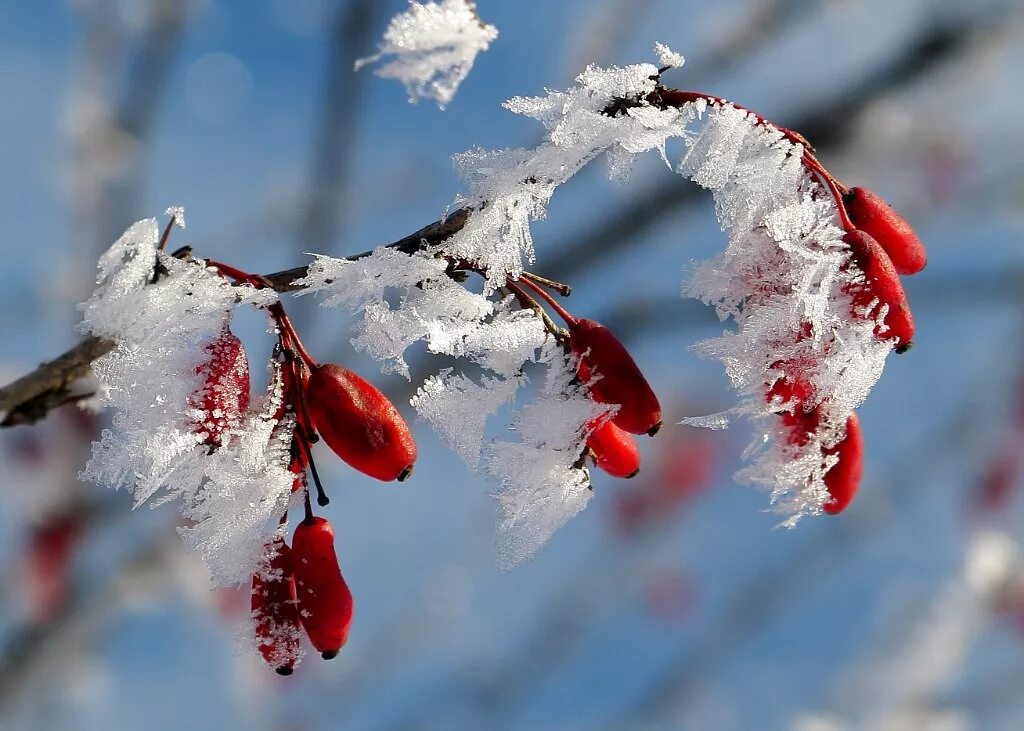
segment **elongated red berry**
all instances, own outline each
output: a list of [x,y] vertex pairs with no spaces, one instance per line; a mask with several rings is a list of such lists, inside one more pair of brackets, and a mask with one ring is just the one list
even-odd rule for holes
[[608,420],[591,433],[587,440],[587,445],[592,452],[597,466],[614,477],[631,478],[638,473],[640,466],[640,452],[634,437]]
[[635,434],[655,434],[662,425],[661,407],[656,396],[632,357],[624,346],[607,327],[595,321],[587,319],[577,319],[569,324],[569,340],[572,351],[579,357],[578,374],[583,381],[589,384],[591,398],[600,403],[620,405],[620,409],[613,417],[614,424],[625,431]]
[[837,455],[838,461],[824,474],[824,482],[831,498],[822,505],[825,512],[834,515],[844,511],[854,499],[862,479],[864,446],[861,428],[856,414],[851,414],[846,423],[846,436],[832,448],[823,450],[824,455]]
[[407,424],[390,400],[370,383],[355,373],[338,365],[328,364],[314,369],[307,383],[305,394],[306,403],[313,425],[327,444],[338,456],[355,469],[383,481],[404,480],[410,475],[418,452],[413,437]]
[[346,642],[353,616],[353,598],[341,573],[334,547],[334,534],[330,523],[322,517],[315,517],[310,520],[300,522],[295,531],[292,546],[292,567],[295,579],[301,622],[313,646],[326,660],[335,657]]
[[916,233],[907,221],[901,216],[883,199],[871,191],[863,188],[853,187],[842,199],[851,221],[856,227],[874,238],[889,256],[897,272],[904,275],[910,275],[923,270],[927,262],[927,253]]
[[271,545],[273,556],[268,563],[253,575],[251,602],[252,619],[258,648],[265,661],[281,675],[291,675],[299,656],[300,621],[296,593],[296,587],[293,575],[291,551],[279,537]]
[[204,348],[209,357],[196,368],[196,373],[204,377],[202,384],[191,396],[190,405],[203,413],[194,428],[205,436],[204,444],[219,446],[226,431],[238,424],[249,406],[250,396],[250,374],[244,346],[239,338],[232,333],[229,327],[225,326],[221,333]]
[[[862,231],[854,231],[846,234],[843,239],[850,247],[852,260],[864,275],[865,281],[851,286],[849,290],[853,298],[855,310],[864,312],[877,297],[880,305],[888,305],[888,310],[884,318],[885,330],[877,329],[876,333],[883,339],[895,339],[897,352],[902,352],[910,347],[914,333],[914,323],[909,304],[895,268],[886,253],[874,238]],[[875,317],[878,313],[872,310],[868,316]]]

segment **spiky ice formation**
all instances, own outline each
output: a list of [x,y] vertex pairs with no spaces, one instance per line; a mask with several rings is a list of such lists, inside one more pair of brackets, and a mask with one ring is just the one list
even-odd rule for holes
[[374,72],[382,78],[393,78],[405,85],[411,103],[424,97],[433,98],[442,109],[449,103],[471,69],[477,55],[488,48],[498,35],[495,26],[483,23],[477,14],[474,3],[467,0],[442,0],[438,2],[410,2],[410,8],[392,18],[376,55],[356,61],[355,69],[382,59],[389,59]]
[[151,218],[134,224],[100,258],[97,290],[83,306],[82,332],[113,340],[116,346],[92,365],[100,387],[100,404],[115,409],[111,427],[104,430],[81,477],[96,483],[132,489],[137,506],[162,493],[160,502],[180,497],[182,512],[196,524],[181,532],[206,560],[218,585],[248,581],[259,560],[265,539],[275,530],[274,515],[279,515],[288,497],[293,477],[287,470],[287,452],[291,437],[291,424],[276,422],[281,390],[277,377],[271,378],[271,392],[261,405],[227,424],[219,448],[213,449],[203,443],[206,436],[198,426],[208,416],[196,407],[195,394],[204,388],[201,364],[209,355],[204,348],[221,334],[238,304],[265,306],[277,299],[272,291],[233,286],[200,261],[184,261],[159,252],[157,222]]

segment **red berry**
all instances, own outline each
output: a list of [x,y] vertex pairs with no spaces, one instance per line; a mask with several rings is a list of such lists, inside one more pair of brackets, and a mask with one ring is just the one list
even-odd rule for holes
[[612,420],[616,426],[630,433],[654,435],[660,428],[662,423],[660,404],[655,394],[628,351],[606,326],[589,319],[577,319],[569,324],[570,345],[574,353],[579,356],[578,373],[581,380],[589,384],[591,398],[600,403],[620,405],[620,409],[614,416]]
[[[889,257],[876,240],[862,230],[846,233],[843,240],[850,246],[852,260],[864,275],[865,281],[848,287],[856,309],[862,311],[871,306],[876,297],[880,305],[888,305],[888,311],[884,318],[885,331],[876,330],[876,334],[885,339],[895,338],[897,351],[902,352],[910,347],[914,333],[914,322],[907,299],[897,273]],[[877,314],[873,311],[868,315],[873,317]]]
[[299,612],[296,597],[296,588],[292,570],[292,558],[290,548],[278,537],[271,545],[274,554],[268,565],[255,573],[252,580],[251,611],[258,648],[265,661],[281,675],[291,675],[299,655]]
[[333,658],[346,642],[353,616],[353,598],[341,573],[334,547],[334,534],[330,523],[324,518],[316,517],[311,520],[299,522],[294,534],[292,548],[292,567],[295,579],[301,622],[312,644],[325,659]]
[[608,420],[591,433],[587,440],[587,445],[592,452],[597,466],[614,477],[631,478],[638,473],[640,466],[640,453],[634,437]]
[[844,196],[843,202],[852,223],[858,228],[874,238],[889,256],[897,272],[907,276],[923,270],[927,262],[927,253],[922,243],[909,223],[876,194],[867,189],[854,187]]
[[417,455],[415,442],[407,424],[390,400],[370,383],[355,373],[338,365],[328,364],[314,369],[307,383],[305,397],[310,417],[316,430],[335,453],[353,468],[382,481],[403,480],[409,476]]
[[205,352],[209,354],[208,359],[196,367],[196,373],[204,377],[203,383],[191,396],[189,405],[202,411],[204,416],[195,426],[196,430],[205,435],[204,444],[219,446],[225,432],[230,428],[237,425],[248,408],[250,397],[250,380],[248,363],[243,343],[225,326],[219,336],[205,346]]
[[837,455],[838,461],[824,474],[824,481],[831,498],[822,505],[825,512],[834,515],[846,509],[853,500],[859,487],[862,475],[864,447],[861,428],[856,414],[851,414],[847,421],[845,437],[833,447],[822,451],[824,455]]

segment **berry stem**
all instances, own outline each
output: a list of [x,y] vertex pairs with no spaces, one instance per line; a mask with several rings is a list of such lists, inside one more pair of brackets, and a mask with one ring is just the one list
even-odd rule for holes
[[305,513],[303,522],[307,524],[314,524],[314,514],[312,510],[309,490],[307,485],[304,495],[304,513]]
[[290,400],[297,404],[296,409],[296,432],[294,437],[305,455],[317,493],[317,504],[322,507],[328,505],[330,501],[324,489],[315,464],[310,445],[320,440],[313,428],[311,419],[305,401],[301,369],[304,367],[292,350],[285,348],[284,353],[287,360],[286,367],[292,368],[292,376],[291,383],[295,384],[297,393],[292,395]]
[[510,280],[506,282],[507,288],[513,293],[520,303],[522,307],[531,309],[542,321],[545,327],[552,335],[558,339],[563,340],[568,337],[568,333],[557,325],[539,303],[528,294]]
[[843,195],[840,189],[841,184],[814,158],[805,156],[804,164],[812,173],[818,176],[823,185],[834,199],[841,224],[845,231],[850,232],[857,229],[850,219],[843,200]]
[[287,340],[286,349],[291,346],[310,370],[319,368],[321,366],[307,351],[285,311],[281,302],[277,301],[269,306],[268,310],[273,317],[280,331],[280,336]]
[[521,278],[528,280],[549,288],[557,292],[563,297],[567,297],[571,295],[572,290],[569,285],[526,271],[522,271]]
[[[577,323],[577,319],[563,308],[551,295],[530,279],[524,277],[517,280],[530,288],[537,294],[571,327]],[[510,279],[508,283],[511,288],[515,286]]]
[[[296,435],[301,447],[305,453],[313,480],[317,493],[317,504],[322,507],[327,506],[330,501],[323,488],[304,429],[300,426],[296,431]],[[307,501],[309,491],[307,485]]]
[[760,114],[748,108],[714,95],[698,92],[662,88],[656,91],[662,102],[675,106],[693,102],[702,99],[709,102],[723,105],[727,104],[752,116],[758,124],[777,130],[792,143],[801,145],[804,149],[802,163],[812,174],[816,174],[835,200],[841,224],[846,231],[852,231],[856,229],[850,220],[842,199],[848,189],[827,170],[814,155],[814,148],[804,136],[797,132],[773,123]]
[[[224,276],[232,279],[239,283],[253,283],[253,276],[248,273],[227,264],[208,259],[207,265],[218,270],[218,272]],[[256,286],[263,286],[262,281]]]

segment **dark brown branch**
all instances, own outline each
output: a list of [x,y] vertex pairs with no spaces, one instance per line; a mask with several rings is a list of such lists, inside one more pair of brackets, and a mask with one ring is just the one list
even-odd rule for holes
[[[112,349],[115,344],[110,340],[94,337],[89,337],[54,360],[42,364],[36,369],[0,389],[0,427],[31,423],[42,419],[50,410],[82,398],[82,394],[74,394],[68,389],[72,383],[88,374],[92,362]],[[423,248],[440,243],[462,229],[469,217],[469,209],[459,209],[448,216],[386,246],[410,254]],[[307,267],[303,266],[264,275],[276,291],[284,293],[302,289],[296,282],[307,275]],[[371,250],[347,258],[354,261],[372,254]]]

